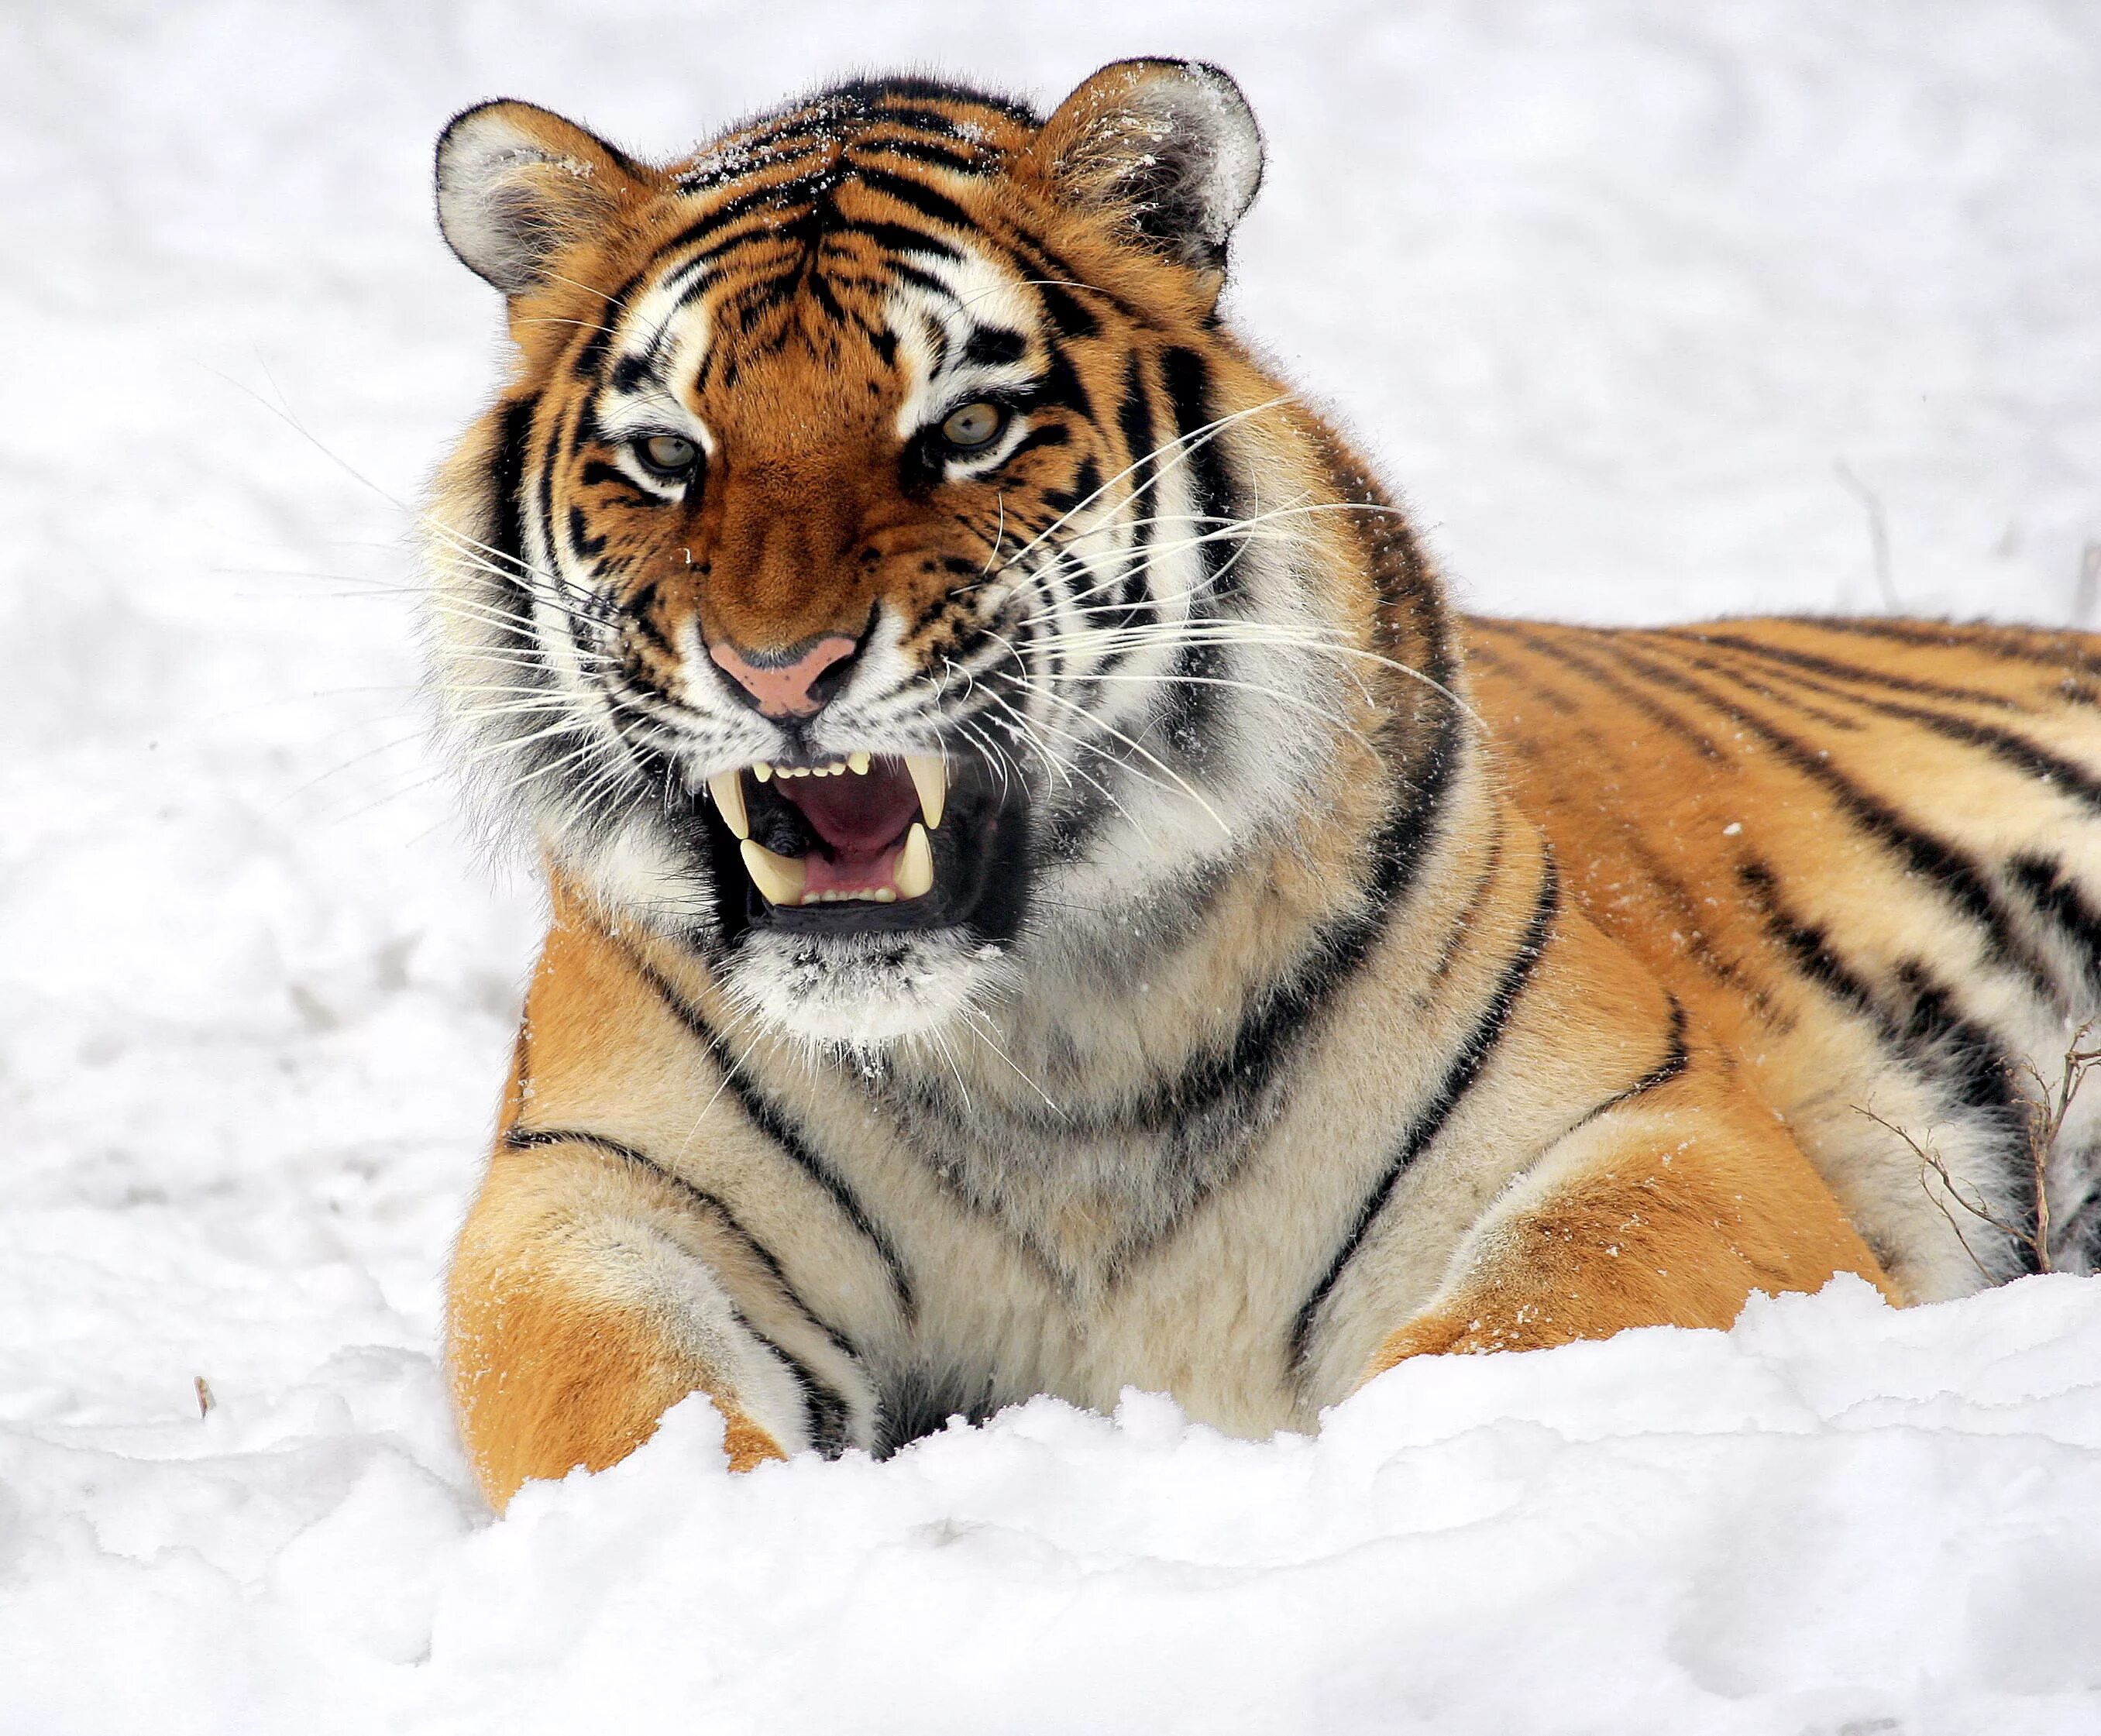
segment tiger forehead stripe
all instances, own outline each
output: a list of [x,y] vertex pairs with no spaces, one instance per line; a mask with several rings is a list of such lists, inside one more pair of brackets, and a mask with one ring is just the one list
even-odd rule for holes
[[624,336],[609,382],[619,392],[660,398],[667,391],[664,353],[675,346],[690,364],[705,369],[705,309],[711,303],[724,314],[733,307],[745,331],[803,287],[836,324],[856,325],[888,360],[900,322],[872,320],[840,302],[841,288],[874,286],[861,247],[879,251],[882,275],[900,290],[915,286],[931,298],[953,302],[971,295],[999,294],[1004,301],[997,330],[974,343],[948,311],[938,316],[949,338],[981,364],[1018,359],[1024,342],[1014,326],[1032,324],[1030,307],[1013,297],[1014,277],[990,273],[968,241],[982,232],[967,211],[945,194],[916,179],[855,159],[869,142],[856,139],[843,148],[847,159],[812,170],[803,156],[769,163],[781,175],[755,186],[741,185],[660,246],[648,273],[648,286],[628,292],[618,322]]
[[922,81],[887,81],[845,86],[812,104],[776,112],[732,133],[680,171],[674,183],[681,192],[698,192],[783,161],[802,158],[851,134],[863,149],[916,158],[958,173],[984,174],[1002,165],[1010,148],[995,137],[995,128],[1033,128],[1039,118],[1024,106],[973,93],[966,99],[950,88]]

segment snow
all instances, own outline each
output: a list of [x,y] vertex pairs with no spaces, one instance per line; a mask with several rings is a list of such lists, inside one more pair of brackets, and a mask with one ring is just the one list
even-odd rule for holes
[[436,1363],[439,1274],[489,1124],[537,915],[529,878],[481,864],[421,744],[405,506],[501,365],[494,298],[445,253],[429,220],[428,146],[453,108],[497,93],[540,99],[661,155],[794,88],[859,67],[935,64],[1052,97],[1118,54],[1196,55],[1240,76],[1268,134],[1269,174],[1239,241],[1236,316],[1404,482],[1465,597],[1478,607],[1625,621],[1752,607],[1880,607],[1864,488],[1887,523],[1890,584],[1907,607],[2064,621],[2094,610],[2077,576],[2101,529],[2101,15],[2079,4],[1411,5],[705,4],[68,3],[0,20],[0,132],[8,157],[0,731],[0,1732],[1079,1729],[2026,1733],[2101,1726],[2101,1286],[2050,1278],[1947,1307],[1893,1314],[1856,1285],[1754,1306],[1732,1334],[1650,1332],[1544,1354],[1406,1365],[1332,1414],[1317,1440],[1227,1442],[1139,1394],[1108,1420],[1042,1401],[899,1456],[723,1476],[713,1413],[688,1404],[627,1464],[526,1493],[500,1525],[479,1508],[447,1423]]

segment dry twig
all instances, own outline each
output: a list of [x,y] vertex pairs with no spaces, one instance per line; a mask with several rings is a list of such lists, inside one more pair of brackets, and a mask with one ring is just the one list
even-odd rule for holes
[[[2034,1089],[2021,1093],[2035,1208],[2034,1223],[2027,1228],[2006,1221],[1992,1212],[1980,1196],[1966,1198],[1947,1164],[1933,1146],[1864,1106],[1858,1111],[1902,1140],[1921,1164],[1921,1183],[1982,1275],[1991,1280],[1992,1275],[1977,1256],[1947,1204],[1950,1199],[1970,1214],[2029,1250],[2037,1272],[2051,1272],[2050,1219],[2047,1179],[2050,1159],[2073,1102],[2090,1071],[2101,1064],[2101,1043],[2094,1042],[2095,1025],[2090,1021],[2072,1035],[2055,1082],[2047,1080],[2030,1060],[2019,1065]],[[1933,1188],[1929,1176],[1939,1177],[1942,1190]]]

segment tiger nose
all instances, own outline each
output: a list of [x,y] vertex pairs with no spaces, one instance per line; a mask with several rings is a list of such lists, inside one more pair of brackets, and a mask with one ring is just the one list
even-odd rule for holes
[[842,635],[829,635],[781,652],[746,652],[724,641],[710,646],[710,658],[738,684],[762,714],[769,718],[808,718],[822,708],[841,682],[836,679],[825,684],[827,691],[819,691],[819,679],[859,648],[857,640]]

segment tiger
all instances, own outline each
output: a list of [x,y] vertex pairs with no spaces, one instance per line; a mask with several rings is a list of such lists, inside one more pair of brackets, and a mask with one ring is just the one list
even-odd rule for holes
[[1237,84],[1210,64],[1154,58],[1106,65],[1053,109],[923,76],[854,79],[746,120],[668,166],[644,162],[549,110],[504,99],[458,115],[436,151],[437,218],[452,251],[506,298],[510,377],[437,471],[425,515],[433,690],[473,810],[543,864],[549,909],[487,1165],[449,1266],[445,1350],[459,1431],[487,1500],[621,1460],[695,1393],[719,1411],[728,1468],[900,1447],[1040,1394],[1101,1411],[1135,1387],[1233,1437],[1317,1429],[1323,1411],[1409,1358],[1546,1348],[1649,1327],[1727,1328],[1749,1300],[1856,1276],[1895,1305],[1954,1298],[2037,1269],[2090,1271],[2101,1243],[2096,1101],[2077,1103],[2038,1155],[2039,1088],[2101,1008],[2101,639],[2077,633],[1899,619],[1741,619],[1624,629],[1465,616],[1373,467],[1225,320],[1229,243],[1263,175],[1263,137]]

